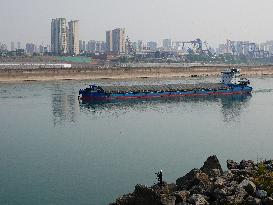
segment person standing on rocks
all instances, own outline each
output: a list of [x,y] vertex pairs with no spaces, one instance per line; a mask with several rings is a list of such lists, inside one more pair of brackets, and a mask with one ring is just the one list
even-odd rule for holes
[[156,173],[158,181],[159,186],[162,187],[163,185],[163,173],[161,169],[158,173]]

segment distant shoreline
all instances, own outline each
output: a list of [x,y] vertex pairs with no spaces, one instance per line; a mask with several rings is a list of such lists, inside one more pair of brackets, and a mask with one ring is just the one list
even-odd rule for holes
[[[56,68],[44,69],[46,68],[34,69],[4,69],[0,70],[0,83],[7,83],[33,81],[48,81],[71,80],[103,80],[108,79],[113,80],[136,79],[155,78],[159,79],[170,78],[195,77],[214,76],[219,76],[221,72],[233,66],[223,65],[225,66],[202,66],[180,67],[169,67],[159,68],[155,67],[151,68]],[[273,75],[273,65],[266,66],[236,66],[236,68],[240,68],[242,76],[258,76]]]

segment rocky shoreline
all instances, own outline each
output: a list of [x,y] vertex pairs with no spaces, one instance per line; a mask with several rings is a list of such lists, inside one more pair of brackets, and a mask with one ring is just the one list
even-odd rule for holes
[[224,205],[232,204],[241,205],[249,204],[252,205],[273,205],[273,160],[267,160],[259,162],[255,162],[250,160],[243,160],[239,163],[232,160],[227,160],[227,171],[224,172],[216,156],[210,156],[204,163],[204,165],[199,169],[194,169],[192,170],[184,176],[177,179],[175,183],[167,184],[169,183],[164,182],[162,188],[159,184],[149,187],[141,184],[136,185],[133,193],[127,194],[117,199],[115,202],[108,205],[209,205],[207,204]]

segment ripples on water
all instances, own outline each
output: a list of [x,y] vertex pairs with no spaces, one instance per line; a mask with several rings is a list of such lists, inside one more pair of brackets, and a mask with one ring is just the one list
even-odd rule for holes
[[[0,84],[0,181],[2,185],[0,192],[0,204],[43,204],[67,204],[106,204],[123,193],[131,192],[136,183],[152,184],[155,180],[154,172],[163,168],[165,178],[169,181],[173,181],[194,167],[200,167],[207,156],[211,154],[217,154],[223,165],[228,158],[240,160],[243,158],[256,159],[257,156],[267,158],[273,155],[272,150],[273,78],[255,78],[251,80],[254,90],[252,95],[246,95],[218,97],[188,97],[164,99],[117,101],[106,103],[82,103],[78,101],[78,90],[87,86],[89,81],[78,82],[74,81],[41,83],[37,82],[18,84]],[[143,81],[117,82],[103,81],[105,85],[121,84],[125,85],[136,84],[143,84],[176,83],[180,80],[156,81]],[[186,83],[204,82],[204,79],[187,79]],[[215,82],[217,79],[205,79],[209,82]]]

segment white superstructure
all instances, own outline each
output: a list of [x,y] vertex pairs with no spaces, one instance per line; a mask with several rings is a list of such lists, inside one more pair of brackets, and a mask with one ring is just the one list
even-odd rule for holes
[[239,84],[240,82],[240,70],[235,68],[233,68],[227,71],[222,72],[222,78],[221,83],[226,84]]

